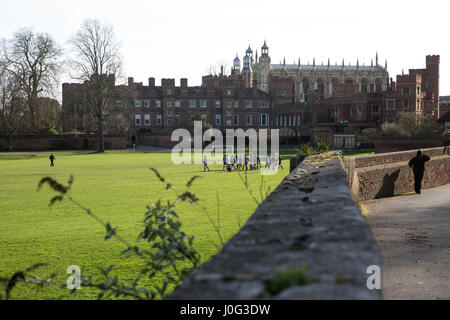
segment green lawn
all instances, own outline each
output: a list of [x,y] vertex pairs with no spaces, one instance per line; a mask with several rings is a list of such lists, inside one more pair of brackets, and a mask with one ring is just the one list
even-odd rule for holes
[[[221,232],[225,240],[234,235],[257,207],[237,174],[223,172],[220,165],[210,165],[212,171],[204,173],[201,165],[172,165],[169,153],[109,152],[103,154],[89,153],[56,153],[55,168],[49,168],[48,154],[18,154],[0,153],[0,277],[10,277],[13,272],[24,269],[38,262],[44,262],[50,264],[34,273],[38,275],[47,275],[58,271],[56,281],[65,283],[67,278],[66,270],[69,265],[77,265],[85,269],[88,274],[98,274],[98,267],[106,267],[114,263],[116,272],[122,277],[134,279],[138,261],[131,259],[125,259],[117,256],[124,246],[115,239],[104,241],[105,229],[67,200],[49,207],[49,201],[56,193],[46,185],[38,193],[37,186],[42,177],[50,176],[65,184],[72,173],[75,178],[71,193],[73,197],[100,217],[118,228],[118,232],[129,241],[135,241],[145,212],[146,204],[150,201],[173,198],[173,192],[165,189],[148,167],[154,167],[179,190],[183,190],[187,180],[197,174],[203,178],[195,181],[192,189],[213,215],[217,213],[217,191],[220,199]],[[195,236],[195,244],[204,262],[218,252],[220,243],[217,235],[205,214],[196,207],[183,202],[177,209],[183,224],[182,228],[187,234]],[[95,299],[99,291],[83,288],[73,295],[69,295],[69,290],[54,287],[40,288],[22,283],[12,291],[12,299]],[[289,172],[289,161],[284,161],[284,169],[271,176],[264,176],[264,180],[273,190]],[[250,185],[259,193],[261,174],[249,170]],[[290,154],[284,153],[283,158],[288,159]]]

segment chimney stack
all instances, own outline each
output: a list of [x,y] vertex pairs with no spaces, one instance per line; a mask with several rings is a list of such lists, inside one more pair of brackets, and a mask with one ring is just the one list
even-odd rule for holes
[[148,86],[151,87],[155,87],[155,78],[151,77],[149,78],[148,79]]
[[180,85],[182,89],[187,89],[188,85],[188,79],[186,78],[181,78],[180,81]]
[[128,77],[128,86],[132,86],[134,83],[134,78],[132,77]]

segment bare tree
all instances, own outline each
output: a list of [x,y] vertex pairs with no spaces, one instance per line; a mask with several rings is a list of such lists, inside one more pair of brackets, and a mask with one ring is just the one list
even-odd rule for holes
[[26,106],[32,117],[32,125],[36,129],[39,123],[36,110],[39,97],[44,93],[49,94],[53,93],[58,82],[58,78],[62,67],[62,50],[51,37],[50,35],[43,33],[35,33],[30,29],[22,29],[14,33],[13,39],[2,41],[2,51],[0,63],[6,71],[12,75],[23,91]]
[[5,70],[0,68],[0,133],[6,136],[9,150],[12,150],[12,137],[17,134],[19,130],[24,128],[27,123],[27,113],[25,109],[25,102],[23,98],[20,83]]
[[71,60],[71,67],[73,71],[71,77],[80,81],[84,81],[85,85],[86,106],[90,115],[97,121],[98,147],[98,152],[104,152],[104,130],[105,122],[110,115],[114,112],[115,104],[110,101],[114,95],[114,81],[116,74],[120,73],[121,66],[120,45],[115,37],[112,26],[102,24],[97,20],[86,20],[82,25],[79,32],[69,41],[73,48],[73,52],[74,56]]

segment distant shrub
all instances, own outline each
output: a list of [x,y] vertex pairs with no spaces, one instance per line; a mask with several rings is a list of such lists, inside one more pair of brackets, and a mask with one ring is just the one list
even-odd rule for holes
[[317,141],[317,147],[316,147],[318,152],[320,153],[327,152],[329,149],[330,145],[328,145],[323,139],[319,139],[321,140]]
[[445,130],[442,134],[442,136],[446,139],[450,139],[450,129]]
[[309,156],[312,152],[313,151],[312,146],[308,143],[304,144],[303,143],[300,147],[300,156],[305,157]]
[[58,135],[59,133],[56,128],[55,128],[53,124],[48,124],[50,125],[46,125],[42,127],[41,127],[40,131],[42,134],[49,135]]

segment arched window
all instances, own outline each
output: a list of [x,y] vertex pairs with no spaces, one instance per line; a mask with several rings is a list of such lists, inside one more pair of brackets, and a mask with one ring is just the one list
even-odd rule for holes
[[322,79],[318,79],[317,82],[317,86],[320,100],[321,99],[325,98],[324,97],[324,83]]
[[345,79],[345,85],[353,85],[354,82],[352,78],[349,78]]
[[361,92],[366,93],[368,92],[368,84],[367,79],[363,78],[362,80],[361,78]]
[[306,95],[309,89],[310,85],[309,86],[309,81],[307,79],[303,79],[303,90],[305,94]]
[[375,92],[377,93],[381,93],[382,91],[382,81],[380,79],[376,79],[375,84]]

